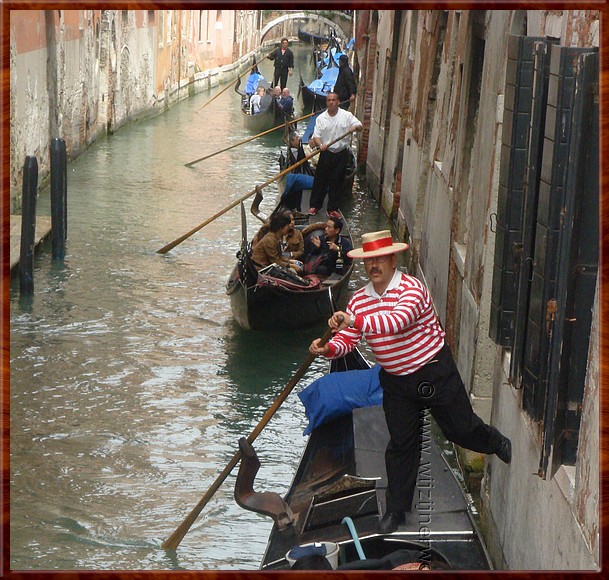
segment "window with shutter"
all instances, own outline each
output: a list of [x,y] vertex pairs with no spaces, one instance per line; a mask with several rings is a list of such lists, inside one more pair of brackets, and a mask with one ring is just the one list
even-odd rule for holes
[[[511,348],[510,382],[523,390],[523,410],[541,424],[542,441],[538,472],[541,477],[552,477],[560,464],[575,464],[588,354],[590,328],[597,281],[599,197],[598,176],[598,55],[595,49],[558,46],[545,40],[511,37],[506,82],[506,109],[504,118],[490,334],[497,344]],[[526,131],[519,125],[521,117],[527,119]]]

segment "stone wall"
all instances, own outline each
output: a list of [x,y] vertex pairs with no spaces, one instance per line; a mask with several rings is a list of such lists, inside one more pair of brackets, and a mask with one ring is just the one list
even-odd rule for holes
[[557,37],[563,45],[598,46],[599,11],[461,11],[359,11],[356,15],[356,47],[361,69],[356,113],[366,126],[361,138],[360,161],[365,162],[368,185],[394,223],[398,236],[410,244],[408,268],[427,283],[475,411],[512,438],[514,459],[509,467],[489,456],[481,492],[490,549],[497,566],[513,569],[595,568],[598,561],[598,334],[591,343],[577,467],[561,467],[555,478],[545,482],[535,475],[540,451],[539,428],[522,410],[521,392],[508,385],[506,352],[489,339],[490,311],[495,238],[490,218],[497,208],[508,34]]
[[26,155],[33,155],[38,159],[40,187],[44,187],[49,174],[49,148],[52,137],[65,139],[69,158],[74,158],[101,136],[114,132],[132,120],[161,113],[174,103],[196,92],[207,90],[235,77],[238,71],[248,68],[252,51],[259,48],[258,11],[206,10],[11,10],[10,15],[10,213],[20,210],[22,170]]

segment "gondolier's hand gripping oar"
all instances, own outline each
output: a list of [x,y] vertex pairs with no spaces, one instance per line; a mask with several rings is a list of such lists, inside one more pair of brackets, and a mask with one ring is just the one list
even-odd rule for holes
[[[157,253],[164,254],[190,237],[195,233],[234,207],[260,190],[292,170],[320,153],[320,150],[315,150],[310,154],[260,185],[255,188],[243,196],[233,202],[210,218],[170,243],[158,250]],[[331,146],[352,133],[351,130],[325,145]]]
[[[195,507],[169,538],[162,544],[162,548],[169,550],[176,550],[181,541],[192,525],[202,510],[241,458],[241,452],[238,450],[212,485]],[[266,412],[255,428],[246,439],[251,445],[254,441],[268,423],[282,403],[288,396],[298,382],[316,357],[316,355],[309,354],[309,356],[296,372],[272,405]],[[329,328],[320,340],[320,345],[324,344],[332,337],[332,329]]]

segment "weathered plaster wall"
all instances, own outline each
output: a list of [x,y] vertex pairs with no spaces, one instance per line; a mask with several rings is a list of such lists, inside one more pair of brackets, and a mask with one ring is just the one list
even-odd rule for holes
[[[574,477],[574,468],[560,467],[554,479],[546,481],[536,476],[541,444],[538,426],[522,413],[522,392],[508,385],[504,368],[509,368],[509,359],[497,359],[492,407],[493,423],[511,438],[513,461],[508,467],[494,457],[487,461],[482,490],[482,515],[487,535],[487,546],[497,567],[515,570],[585,570],[597,569],[599,564],[598,487],[598,375],[588,375],[584,405],[591,414],[583,421],[579,440],[588,439],[588,447],[580,453],[576,472],[584,477]],[[598,348],[598,336],[595,332],[591,353]]]
[[[396,220],[396,229],[411,245],[412,268],[429,286],[462,376],[471,395],[475,410],[512,439],[514,459],[509,467],[490,456],[483,487],[484,520],[493,557],[498,566],[513,569],[594,569],[599,561],[598,530],[598,433],[598,326],[593,329],[576,467],[561,467],[553,480],[543,481],[536,475],[541,445],[539,426],[522,411],[521,392],[507,385],[508,354],[488,339],[495,238],[489,217],[496,212],[502,129],[507,33],[521,33],[527,16],[527,35],[556,36],[563,45],[598,46],[598,11],[485,11],[449,11],[443,23],[440,11],[404,11],[402,18],[389,131],[381,111],[388,84],[383,58],[391,48],[392,15],[381,11],[367,11],[369,37],[361,58],[368,58],[367,96],[357,95],[360,108],[371,100],[369,132],[366,144],[366,176],[371,191],[382,201],[383,209]],[[387,202],[399,194],[398,212]]]
[[196,92],[209,89],[235,76],[237,70],[249,68],[251,55],[239,51],[258,46],[258,11],[244,11],[243,24],[235,33],[235,10],[175,10],[171,11],[137,10],[13,10],[10,14],[10,88],[11,118],[10,204],[12,213],[20,208],[22,167],[27,154],[36,156],[39,167],[39,184],[43,184],[49,173],[49,148],[52,137],[64,138],[70,159],[74,158],[102,134],[111,133],[134,119],[159,113],[175,102]]

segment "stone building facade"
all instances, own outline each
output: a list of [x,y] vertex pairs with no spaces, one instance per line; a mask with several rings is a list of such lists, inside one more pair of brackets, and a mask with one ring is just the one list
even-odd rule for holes
[[260,10],[10,10],[10,189],[11,213],[20,207],[21,169],[27,154],[38,159],[40,181],[49,174],[49,146],[52,138],[59,137],[65,140],[69,157],[73,158],[102,135],[111,133],[132,120],[161,112],[173,103],[195,92],[209,89],[234,76],[239,68],[249,66],[248,56],[259,47]]
[[[356,110],[365,128],[360,140],[359,163],[375,196],[394,223],[399,237],[410,244],[408,268],[428,284],[462,376],[477,412],[512,439],[514,460],[508,467],[493,457],[485,459],[481,493],[483,522],[495,566],[510,569],[596,569],[599,565],[599,300],[596,284],[597,252],[580,265],[588,231],[593,243],[598,194],[598,79],[599,11],[573,11],[356,10],[356,69],[359,85]],[[540,354],[545,363],[535,364],[535,354]],[[576,270],[586,276],[570,276]]]

